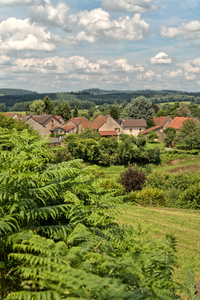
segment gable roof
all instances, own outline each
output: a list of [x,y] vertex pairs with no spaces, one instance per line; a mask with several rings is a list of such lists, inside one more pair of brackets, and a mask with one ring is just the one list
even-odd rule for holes
[[68,132],[73,129],[75,128],[75,126],[71,126],[65,125],[66,126],[62,127],[66,132]]
[[53,117],[55,119],[60,123],[63,123],[53,115],[52,114],[48,115],[49,114],[44,114],[41,116],[33,116],[33,118],[39,122],[39,123],[43,125],[43,124],[51,118]]
[[37,117],[37,121],[41,124],[44,124],[46,121],[52,117],[53,117],[53,115],[49,115],[45,114],[43,115],[38,118]]
[[181,128],[183,126],[183,122],[189,119],[191,120],[195,120],[194,118],[182,117],[176,117],[167,125],[167,129],[168,127],[172,127],[177,130]]
[[155,131],[157,129],[162,128],[162,126],[154,126],[152,127],[147,129],[139,133],[143,135],[150,133],[148,132],[152,131]]
[[124,127],[146,127],[147,125],[146,120],[144,119],[122,119],[121,124]]
[[153,119],[157,127],[158,126],[162,126],[163,127],[167,122],[170,118],[169,116],[162,116],[158,117],[154,117]]
[[65,122],[65,126],[66,125],[70,122],[73,122],[74,124],[74,125],[78,126],[80,123],[85,129],[88,125],[89,127],[90,122],[84,117],[78,117],[74,118],[71,118]]
[[101,116],[101,115],[99,116],[90,123],[89,127],[93,129],[99,129],[106,121],[106,116]]

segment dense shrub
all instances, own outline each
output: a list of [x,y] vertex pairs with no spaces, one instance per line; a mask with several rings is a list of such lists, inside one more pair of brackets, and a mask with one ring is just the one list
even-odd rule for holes
[[177,200],[178,202],[179,197],[182,192],[181,190],[174,187],[172,187],[170,188],[163,193],[165,193],[166,201],[166,206],[169,207],[178,207]]
[[145,173],[135,168],[131,168],[131,166],[129,166],[128,170],[122,173],[120,179],[121,184],[123,185],[127,193],[129,193],[132,191],[143,189],[142,188],[145,182]]
[[191,186],[183,192],[180,195],[177,203],[179,207],[189,209],[200,209],[200,184],[196,184]]
[[137,137],[136,142],[137,147],[140,147],[145,145],[146,143],[146,138],[142,135],[138,135],[138,139]]
[[174,187],[183,191],[187,189],[191,186],[197,184],[200,180],[200,179],[194,177],[190,175],[179,174],[175,176],[171,179],[171,187]]
[[158,148],[154,148],[156,149],[149,149],[147,150],[148,162],[151,163],[155,164],[159,164],[161,163],[160,154],[160,149]]
[[167,174],[163,172],[159,171],[153,171],[152,173],[148,175],[146,183],[146,186],[154,188],[158,188],[167,189],[169,186],[170,188],[170,176]]
[[58,147],[57,149],[53,149],[52,160],[51,162],[54,164],[60,163],[61,162],[68,161],[74,159],[74,158],[68,150],[67,148],[62,148]]
[[138,203],[145,206],[157,206],[162,205],[162,207],[165,203],[165,198],[163,190],[161,190],[157,188],[145,187],[145,188],[137,193],[135,200]]

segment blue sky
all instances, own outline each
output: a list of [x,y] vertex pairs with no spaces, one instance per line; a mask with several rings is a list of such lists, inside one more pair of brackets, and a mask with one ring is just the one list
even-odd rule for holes
[[89,88],[115,89],[126,90],[153,89],[168,89],[188,91],[200,91],[200,1],[194,0],[161,1],[157,0],[72,0],[0,0],[0,88],[19,88],[28,89],[39,92],[76,91]]

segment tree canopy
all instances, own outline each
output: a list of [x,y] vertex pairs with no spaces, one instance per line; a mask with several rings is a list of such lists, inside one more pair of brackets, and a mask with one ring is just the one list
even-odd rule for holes
[[150,118],[151,120],[153,117],[154,110],[153,110],[151,101],[150,101],[146,98],[142,96],[132,99],[132,100],[129,106],[129,109],[128,114],[130,118],[138,119],[142,119],[143,117],[147,122]]

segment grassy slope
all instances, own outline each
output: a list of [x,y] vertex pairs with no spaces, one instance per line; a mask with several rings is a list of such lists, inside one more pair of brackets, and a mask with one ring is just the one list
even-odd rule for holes
[[[190,268],[194,270],[196,281],[200,281],[200,211],[166,208],[137,207],[129,204],[121,204],[116,211],[117,219],[120,224],[130,224],[136,227],[140,224],[150,227],[150,235],[152,239],[157,238],[164,238],[168,234],[173,234],[177,239],[178,244],[177,245],[178,250],[177,254],[179,267],[177,268],[175,276],[178,281],[182,276],[185,268]],[[176,159],[166,165],[152,166],[152,169],[158,169],[171,174],[177,174],[181,173],[186,174],[192,174],[195,176],[200,176],[200,157],[198,156],[189,157],[189,156],[184,159]],[[105,174],[107,176],[115,179],[119,179],[119,175],[127,169],[127,167],[121,166],[112,166],[110,167],[102,167],[101,169]]]
[[178,253],[177,251],[179,269],[178,267],[176,274],[177,279],[183,273],[185,268],[190,268],[194,270],[196,279],[199,281],[200,277],[200,211],[196,211],[179,209],[160,208],[142,207],[138,207],[128,204],[120,204],[117,209],[117,216],[116,218],[120,224],[127,224],[132,225],[136,227],[140,224],[143,226],[148,226],[150,231],[150,235],[152,239],[157,238],[164,238],[166,234],[170,234],[174,235],[177,239],[177,245]]

